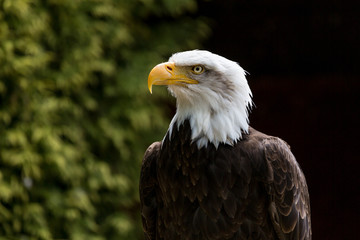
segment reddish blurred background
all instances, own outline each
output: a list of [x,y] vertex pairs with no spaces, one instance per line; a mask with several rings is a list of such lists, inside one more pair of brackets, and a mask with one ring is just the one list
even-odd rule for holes
[[200,14],[212,18],[213,35],[205,45],[206,49],[224,56],[237,62],[250,73],[248,80],[253,92],[255,105],[250,118],[251,125],[262,132],[281,137],[289,143],[307,178],[311,199],[313,239],[357,239],[359,235],[357,230],[359,222],[360,185],[359,176],[360,158],[358,152],[360,148],[359,132],[360,114],[359,96],[360,86],[359,82],[360,32],[360,2],[332,1],[319,0],[315,1],[272,1],[215,0],[200,2]]

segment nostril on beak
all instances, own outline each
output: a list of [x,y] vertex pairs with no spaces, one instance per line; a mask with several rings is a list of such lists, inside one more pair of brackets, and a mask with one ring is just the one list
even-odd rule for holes
[[166,66],[166,67],[168,71],[172,71],[173,70],[172,67],[168,66]]

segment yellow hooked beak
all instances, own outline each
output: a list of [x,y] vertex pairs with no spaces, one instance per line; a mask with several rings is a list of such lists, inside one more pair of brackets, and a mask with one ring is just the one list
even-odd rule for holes
[[195,80],[188,77],[184,74],[183,73],[184,69],[180,68],[177,68],[173,62],[166,62],[156,65],[151,71],[148,78],[148,87],[151,94],[152,92],[152,86],[155,85],[179,85],[183,86],[186,84],[198,84],[198,81]]

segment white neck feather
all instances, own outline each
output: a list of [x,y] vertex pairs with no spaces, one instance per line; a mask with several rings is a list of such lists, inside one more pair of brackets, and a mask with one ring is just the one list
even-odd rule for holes
[[232,145],[242,138],[242,132],[248,133],[249,124],[248,117],[248,108],[252,107],[251,91],[246,82],[245,86],[238,86],[238,91],[234,91],[232,96],[228,98],[225,98],[205,88],[203,89],[193,89],[191,95],[188,90],[177,86],[169,87],[171,92],[177,97],[177,111],[170,124],[169,131],[170,137],[175,123],[178,128],[185,120],[189,120],[192,132],[191,139],[196,142],[199,149],[211,143],[217,148],[221,142]]

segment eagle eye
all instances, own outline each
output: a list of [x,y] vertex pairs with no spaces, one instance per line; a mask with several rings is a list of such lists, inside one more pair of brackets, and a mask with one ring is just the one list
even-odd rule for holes
[[196,74],[200,74],[204,72],[204,67],[200,65],[195,65],[197,66],[193,66],[191,70],[192,70],[192,72]]

